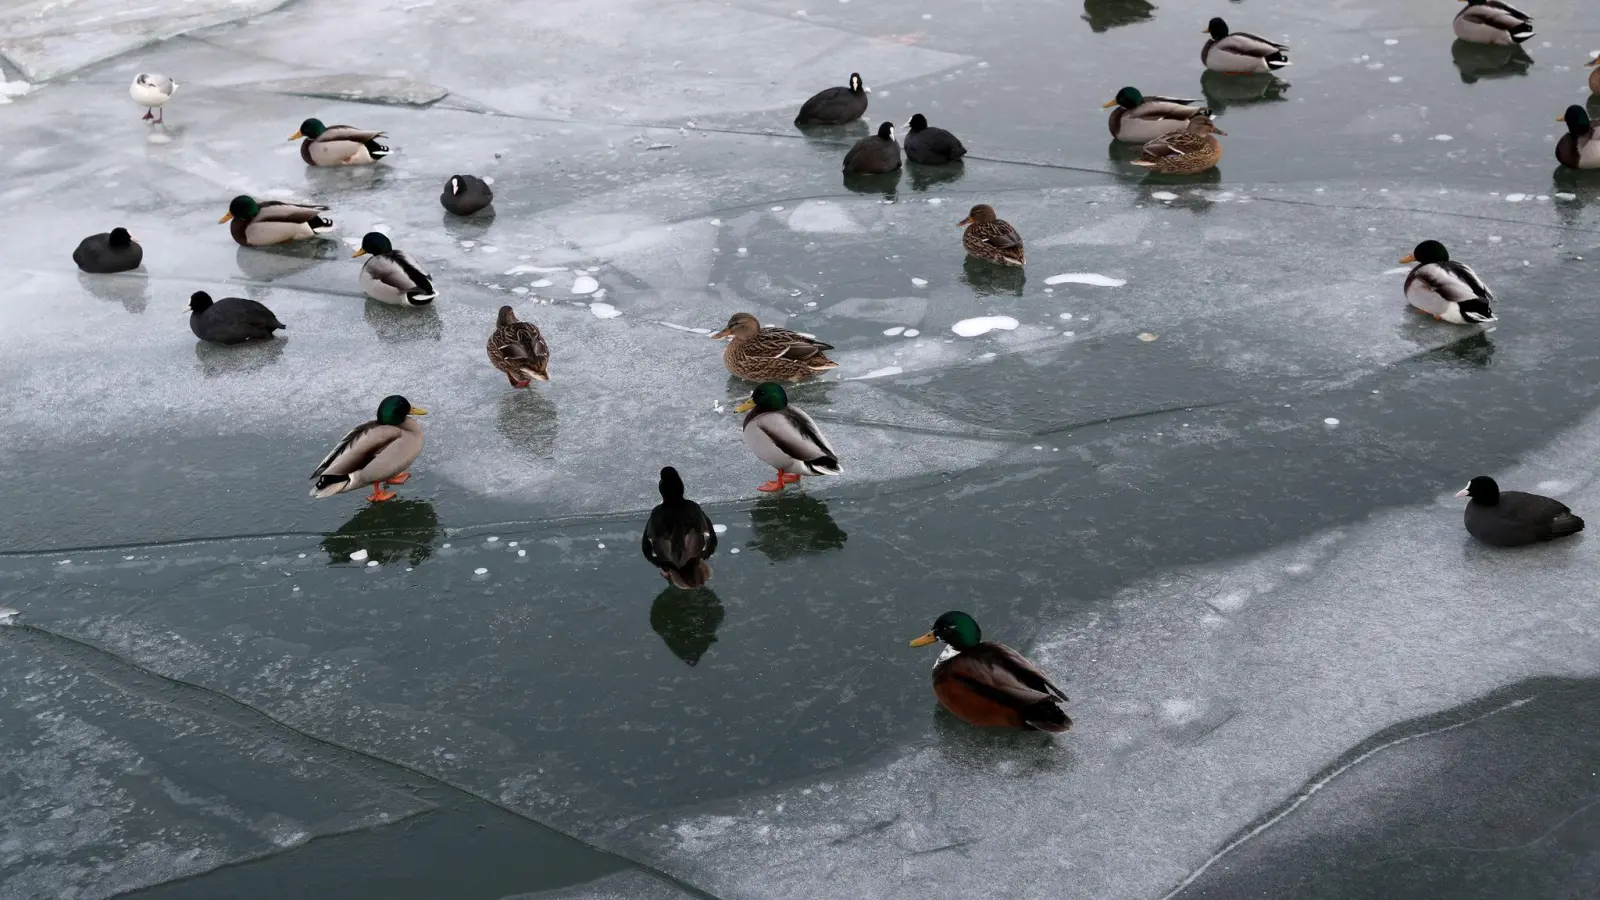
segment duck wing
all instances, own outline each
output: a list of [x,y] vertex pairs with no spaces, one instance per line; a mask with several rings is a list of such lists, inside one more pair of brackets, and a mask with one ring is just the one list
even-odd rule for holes
[[1472,282],[1465,280],[1448,264],[1430,263],[1415,267],[1407,277],[1405,289],[1409,293],[1413,285],[1417,284],[1429,291],[1448,301],[1459,302],[1479,296],[1475,291],[1474,282],[1481,288],[1481,281],[1477,281],[1475,273]]
[[290,203],[279,201],[267,201],[259,203],[259,213],[249,221],[253,223],[276,222],[298,224],[311,224],[313,220],[321,218],[321,214],[330,208],[326,206]]
[[1000,249],[1007,249],[1020,248],[1023,242],[1018,232],[1009,223],[1002,220],[997,220],[992,223],[983,223],[978,226],[979,230],[978,237],[984,243]]
[[509,358],[533,361],[548,359],[549,354],[548,345],[537,326],[530,322],[519,321],[498,329],[496,335],[499,348]]
[[363,469],[388,447],[400,439],[405,433],[400,427],[381,424],[375,420],[357,426],[347,433],[311,474],[310,479],[314,481],[324,474],[349,475]]
[[1136,119],[1156,120],[1163,119],[1179,119],[1187,121],[1202,107],[1197,106],[1198,100],[1171,98],[1156,96],[1146,96],[1144,102],[1130,110],[1126,110],[1126,115]]
[[1451,260],[1440,265],[1477,296],[1490,301],[1495,300],[1492,292],[1471,267],[1464,263]]
[[[837,474],[840,470],[834,450],[808,414],[792,406],[780,411],[768,411],[752,410],[745,418],[744,429],[758,447],[762,443],[768,444],[779,454],[821,472]],[[767,459],[758,451],[757,455]]]
[[1275,57],[1280,53],[1288,51],[1289,47],[1247,32],[1233,32],[1216,43],[1216,47],[1226,52],[1265,59]]
[[801,361],[810,359],[827,350],[834,349],[831,345],[786,329],[775,327],[766,327],[759,330],[754,338],[747,345],[750,356]]
[[985,642],[961,652],[941,665],[940,675],[956,680],[985,698],[1023,713],[1036,713],[1042,703],[1051,707],[1067,701],[1065,694],[1019,654],[1002,645]]
[[362,129],[346,125],[327,126],[323,133],[313,140],[318,143],[341,141],[349,141],[364,144],[379,137],[386,136],[385,132]]

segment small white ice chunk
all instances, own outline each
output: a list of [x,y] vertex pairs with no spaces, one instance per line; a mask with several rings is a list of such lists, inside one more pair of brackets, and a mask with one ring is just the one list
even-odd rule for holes
[[375,560],[371,560],[367,562],[367,567],[375,567],[379,566],[379,562]]
[[601,302],[589,303],[590,312],[599,319],[612,319],[620,316],[622,313],[610,304]]
[[1432,139],[1436,141],[1447,142],[1453,140],[1452,136],[1448,134],[1439,134],[1432,137]]
[[884,336],[898,336],[905,330],[905,326],[894,326],[883,331]]
[[1166,202],[1173,201],[1178,199],[1178,195],[1172,192],[1164,191],[1156,191],[1150,195],[1153,199]]
[[911,328],[907,328],[904,333],[904,337],[912,338],[917,337],[920,333],[919,329]]
[[966,337],[976,337],[995,330],[1014,330],[1020,325],[1017,319],[1008,316],[998,315],[993,316],[969,318],[959,321],[952,326],[952,331],[959,336]]
[[891,376],[903,373],[903,367],[891,365],[883,368],[875,369],[852,380],[864,380]]
[[1333,417],[1328,417],[1323,420],[1324,424],[1331,427],[1340,425],[1340,419]]
[[0,607],[0,625],[8,625],[13,624],[16,617],[20,614],[18,610],[8,607]]
[[1126,280],[1114,278],[1096,273],[1064,273],[1048,277],[1044,282],[1048,285],[1054,285],[1066,283],[1080,284],[1105,287],[1118,287],[1126,285]]
[[1527,195],[1522,193],[1510,193],[1503,198],[1508,202],[1514,203],[1521,202],[1527,199]]
[[714,532],[718,534],[726,533],[728,529],[726,525],[720,524],[714,524],[713,527]]
[[918,277],[914,277],[910,280],[914,286],[923,287],[928,284],[928,280]]
[[554,285],[552,280],[544,278],[529,283],[529,288],[545,288]]
[[489,536],[485,538],[486,542],[491,543],[500,541],[498,536]]
[[474,570],[474,574],[479,576],[486,575],[488,572],[487,568],[483,567],[479,567]]
[[575,295],[581,295],[594,293],[599,287],[598,281],[592,277],[587,275],[577,276],[570,292]]
[[508,276],[535,273],[542,274],[566,271],[568,267],[544,267],[529,265],[518,265],[503,273]]
[[366,560],[369,554],[366,549],[360,549],[350,554],[349,558],[353,561],[358,562]]

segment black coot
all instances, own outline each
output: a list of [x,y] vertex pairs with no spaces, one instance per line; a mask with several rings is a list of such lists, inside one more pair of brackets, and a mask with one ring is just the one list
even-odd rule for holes
[[489,206],[493,199],[493,194],[489,186],[483,179],[470,175],[454,175],[447,182],[440,196],[441,205],[448,211],[456,215],[469,216]]
[[73,253],[73,260],[82,271],[94,274],[106,274],[127,271],[138,267],[142,261],[142,247],[125,228],[117,227],[110,232],[92,235],[83,239]]
[[867,111],[869,88],[865,87],[858,73],[851,73],[848,87],[832,87],[817,93],[803,104],[794,121],[796,126],[844,124],[860,118]]
[[266,306],[251,299],[228,297],[215,301],[204,291],[192,293],[189,308],[191,312],[190,324],[192,332],[202,340],[220,344],[237,344],[252,340],[265,340],[274,337],[274,330],[286,328]]
[[904,148],[907,159],[920,165],[942,165],[960,161],[968,152],[959,139],[945,129],[929,126],[924,115],[919,113],[912,116],[907,125],[907,134],[904,140]]
[[902,168],[900,149],[894,138],[894,129],[892,123],[884,122],[880,126],[877,134],[860,140],[844,155],[843,170],[846,175],[886,174]]
[[1521,546],[1572,535],[1584,529],[1584,521],[1572,513],[1566,505],[1548,497],[1517,491],[1501,491],[1493,478],[1479,475],[1455,496],[1470,498],[1464,513],[1465,526],[1470,534],[1487,544],[1503,547]]

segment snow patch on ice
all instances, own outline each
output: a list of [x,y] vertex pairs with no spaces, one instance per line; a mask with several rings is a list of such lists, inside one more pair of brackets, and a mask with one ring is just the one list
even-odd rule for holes
[[1121,287],[1127,283],[1125,279],[1120,279],[1096,273],[1063,273],[1048,277],[1044,282],[1048,285],[1055,285],[1067,283],[1106,287]]
[[963,337],[973,337],[982,335],[995,330],[1014,330],[1020,325],[1017,319],[1008,316],[998,315],[997,316],[977,317],[962,320],[952,325],[952,331],[956,334]]
[[896,375],[900,374],[905,370],[900,366],[892,365],[872,370],[851,380],[865,380]]
[[575,279],[570,292],[575,295],[593,294],[599,288],[599,284],[596,279],[588,275],[581,275]]
[[589,303],[589,308],[592,314],[598,318],[603,319],[610,319],[619,317],[622,313],[610,304],[602,302]]

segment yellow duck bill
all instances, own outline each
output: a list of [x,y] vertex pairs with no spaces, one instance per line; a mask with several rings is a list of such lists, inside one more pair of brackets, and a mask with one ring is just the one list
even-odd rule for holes
[[936,642],[938,638],[935,633],[930,632],[910,641],[910,647],[920,647]]

